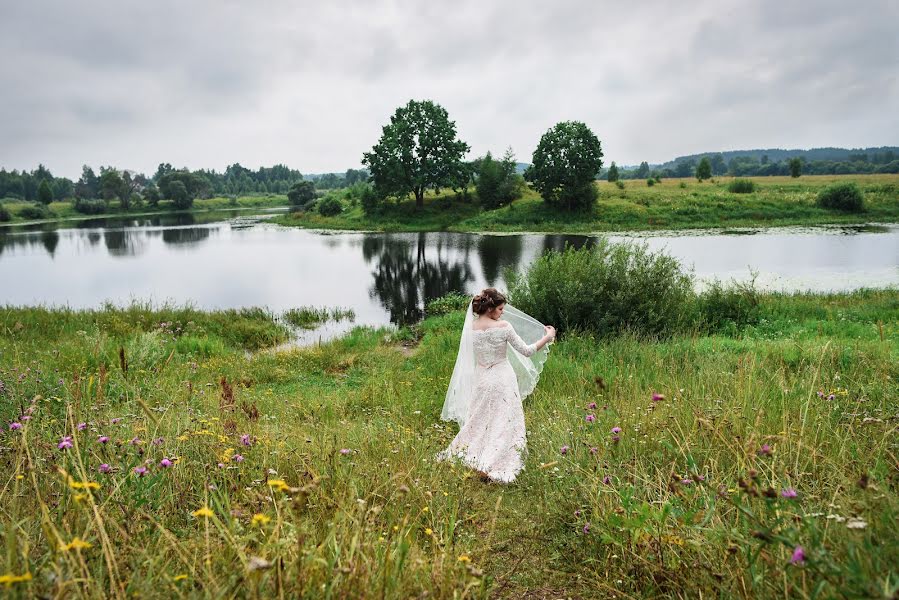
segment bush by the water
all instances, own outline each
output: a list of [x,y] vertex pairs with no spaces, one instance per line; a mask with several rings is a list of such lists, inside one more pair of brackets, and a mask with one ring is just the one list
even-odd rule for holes
[[38,204],[30,204],[19,209],[18,214],[21,218],[28,219],[44,219],[52,217],[53,213],[46,206]]
[[643,336],[667,336],[691,327],[696,321],[696,306],[692,277],[677,260],[660,252],[651,252],[645,244],[611,243],[603,239],[593,247],[586,246],[580,249],[568,247],[562,251],[549,251],[535,261],[522,273],[509,273],[511,303],[541,321],[553,325],[561,330],[574,329],[589,330],[601,336],[630,332]]
[[860,212],[864,210],[864,199],[863,194],[857,185],[853,182],[835,184],[826,188],[819,193],[817,199],[817,205],[823,208],[839,210],[847,212]]
[[339,200],[332,196],[327,196],[318,202],[317,207],[319,213],[323,216],[334,216],[340,214],[343,210],[342,206]]
[[0,222],[8,222],[12,220],[12,215],[8,209],[0,203]]
[[735,179],[728,184],[728,191],[732,193],[751,193],[755,191],[757,185],[752,180],[746,179]]
[[425,312],[428,317],[441,315],[460,310],[465,310],[472,299],[471,296],[455,292],[453,292],[427,303],[425,308]]
[[703,325],[707,330],[715,332],[724,331],[734,333],[748,325],[758,323],[760,316],[760,295],[755,286],[755,278],[748,282],[738,282],[727,285],[716,279],[709,283],[704,291],[698,296],[699,313]]
[[107,201],[100,199],[94,199],[76,198],[73,207],[74,210],[82,214],[92,215],[105,213],[107,211],[108,205]]

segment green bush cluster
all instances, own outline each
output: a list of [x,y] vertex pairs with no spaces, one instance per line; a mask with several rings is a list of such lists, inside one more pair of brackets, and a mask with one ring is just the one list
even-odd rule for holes
[[863,194],[855,182],[847,182],[845,183],[837,183],[826,188],[819,193],[817,199],[817,205],[823,208],[843,211],[848,212],[862,212],[864,209],[864,199]]
[[30,204],[19,209],[18,216],[25,219],[46,219],[52,217],[53,215],[52,211],[44,205],[40,204]]
[[341,202],[333,196],[329,195],[318,202],[317,207],[319,213],[323,216],[335,216],[341,213],[343,209]]
[[732,180],[728,185],[728,191],[732,193],[753,193],[756,189],[756,185],[754,181],[747,179],[741,179],[740,178]]
[[760,318],[760,295],[757,289],[754,278],[750,282],[726,284],[716,279],[709,283],[703,293],[698,296],[699,315],[701,324],[705,330],[713,332],[725,332],[733,333],[742,329],[746,326],[758,323]]
[[74,210],[82,214],[91,215],[102,214],[106,212],[108,208],[108,201],[101,199],[88,199],[79,197],[75,199],[73,206]]
[[472,299],[471,296],[455,292],[453,292],[444,296],[431,301],[426,304],[425,312],[428,317],[441,315],[460,310],[466,310]]
[[12,220],[12,215],[10,211],[4,206],[0,203],[0,222],[8,222]]

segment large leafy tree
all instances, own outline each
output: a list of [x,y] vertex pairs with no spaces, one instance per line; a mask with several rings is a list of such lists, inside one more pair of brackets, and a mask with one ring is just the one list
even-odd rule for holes
[[696,168],[695,177],[701,182],[706,179],[711,178],[712,174],[712,170],[711,163],[708,157],[703,157]]
[[312,181],[303,180],[293,184],[287,194],[289,202],[293,207],[304,207],[310,204],[315,198],[315,186]]
[[620,176],[619,170],[615,162],[613,161],[610,167],[608,172],[607,179],[610,182],[616,182],[619,180]]
[[371,152],[364,153],[362,162],[370,171],[371,179],[379,193],[384,196],[402,197],[414,193],[417,208],[422,208],[425,191],[429,189],[438,190],[445,187],[456,189],[465,185],[468,175],[463,159],[470,146],[457,138],[455,122],[449,120],[447,111],[440,105],[428,100],[420,101],[410,100],[408,104],[397,109],[388,124],[383,127],[381,137]]
[[788,163],[791,177],[796,178],[800,177],[802,172],[802,162],[800,158],[796,157],[790,159]]
[[583,208],[592,205],[597,195],[594,179],[602,166],[602,155],[601,142],[596,136],[584,123],[576,121],[566,121],[557,124],[543,135],[533,155],[532,164],[525,173],[525,178],[533,183],[535,188],[549,204],[558,204],[567,209]]

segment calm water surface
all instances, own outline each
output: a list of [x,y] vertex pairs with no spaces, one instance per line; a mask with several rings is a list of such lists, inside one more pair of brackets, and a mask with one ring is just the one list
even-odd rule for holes
[[[106,300],[122,305],[133,299],[192,304],[204,308],[267,306],[276,311],[304,305],[349,307],[356,311],[356,324],[382,325],[419,319],[425,302],[451,291],[473,292],[489,284],[504,287],[503,269],[524,266],[546,249],[596,244],[597,237],[553,234],[495,235],[444,233],[379,234],[371,233],[319,233],[267,224],[263,218],[241,217],[201,224],[189,215],[116,220],[89,220],[68,229],[0,230],[0,305],[67,305],[73,307],[96,307]],[[899,285],[899,225],[706,233],[680,233],[612,235],[611,240],[643,240],[653,249],[662,249],[693,268],[700,281],[714,277],[745,280],[756,270],[761,288],[794,290],[846,290],[867,286]]]

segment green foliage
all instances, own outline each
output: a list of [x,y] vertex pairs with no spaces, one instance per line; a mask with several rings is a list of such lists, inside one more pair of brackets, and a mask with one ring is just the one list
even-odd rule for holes
[[108,209],[108,201],[101,199],[90,199],[78,197],[73,204],[73,209],[77,212],[82,214],[91,215],[104,214]]
[[728,185],[728,191],[732,193],[738,193],[742,194],[747,193],[753,193],[757,187],[754,181],[747,179],[741,179],[740,178],[732,180]]
[[620,190],[624,190],[625,189],[625,185],[623,181],[619,180],[616,180],[615,183],[616,187]]
[[816,202],[818,206],[828,209],[838,210],[846,212],[861,212],[865,210],[863,193],[854,182],[847,182],[832,185],[823,190],[818,194]]
[[679,183],[678,187],[681,189],[687,189],[688,185],[683,181]]
[[47,219],[53,217],[54,215],[45,205],[39,204],[28,204],[19,209],[18,216],[24,219],[32,220],[43,219]]
[[656,184],[656,180],[653,178],[648,178],[646,181],[648,187],[652,187]]
[[584,123],[576,121],[566,121],[557,124],[543,135],[533,155],[532,163],[525,173],[525,178],[531,182],[547,203],[558,205],[568,210],[580,209],[592,206],[596,199],[597,193],[594,183],[595,177],[602,166],[602,155],[601,142]]
[[644,161],[640,163],[638,168],[634,174],[634,178],[640,179],[648,177],[650,173],[650,168],[648,162]]
[[514,305],[543,322],[557,326],[561,330],[579,329],[591,331],[600,336],[616,335],[627,332],[645,336],[669,336],[695,324],[695,296],[692,277],[674,258],[661,253],[650,252],[645,245],[609,242],[602,238],[594,248],[586,246],[578,250],[568,247],[563,251],[547,251],[522,273],[509,273],[510,300]]
[[329,195],[318,202],[317,208],[320,215],[328,217],[335,216],[341,213],[344,210],[341,203],[335,196]]
[[293,184],[287,194],[288,200],[291,206],[297,208],[306,209],[315,199],[315,185],[312,181],[303,180]]
[[192,173],[187,170],[169,170],[160,165],[160,170],[157,171],[156,184],[162,197],[173,200],[175,206],[181,209],[191,208],[194,200],[201,197],[208,197],[211,192],[211,186],[209,181],[205,176],[198,173]]
[[707,284],[706,288],[699,296],[698,300],[699,312],[702,324],[707,329],[714,332],[727,331],[731,333],[738,332],[748,325],[758,324],[760,317],[760,295],[755,285],[755,277],[750,281],[725,284],[716,279]]
[[711,178],[712,174],[711,163],[708,157],[703,157],[696,168],[695,177],[701,182],[707,179]]
[[53,200],[53,194],[48,181],[45,179],[41,181],[38,190],[38,201],[45,206],[50,204]]
[[515,171],[516,165],[515,158],[510,148],[501,160],[494,160],[490,152],[480,161],[477,173],[476,188],[479,200],[484,208],[491,210],[505,206],[521,197],[524,181]]
[[153,184],[149,184],[144,191],[144,196],[150,206],[155,207],[157,206],[161,198],[160,192],[157,186]]
[[426,303],[425,312],[428,317],[437,316],[463,310],[467,308],[472,299],[471,296],[455,292],[453,292]]
[[331,321],[339,322],[344,320],[353,321],[355,318],[355,313],[352,309],[348,309],[337,307],[331,308],[323,307],[319,308],[315,307],[301,307],[287,310],[283,313],[282,318],[288,323],[296,327],[307,329],[313,329],[324,323]]
[[463,158],[470,148],[465,142],[457,139],[455,123],[449,120],[447,111],[441,106],[431,101],[420,101],[410,100],[407,105],[396,110],[389,123],[383,127],[381,137],[371,152],[365,152],[362,162],[370,169],[372,181],[378,190],[380,196],[401,198],[413,193],[419,210],[423,205],[425,191],[432,188],[436,193],[441,188],[449,187],[454,190],[465,186],[469,176]]
[[168,182],[166,186],[169,196],[173,202],[174,207],[177,209],[188,209],[192,207],[194,198],[189,193],[183,181],[179,180],[173,180],[175,181]]
[[360,201],[363,212],[366,216],[371,216],[378,213],[383,203],[383,198],[379,195],[374,187],[369,185],[361,192]]
[[10,211],[2,204],[0,204],[0,222],[8,222],[12,220],[12,215]]
[[618,182],[620,177],[619,169],[613,160],[610,167],[608,172],[607,179],[610,182]]
[[791,177],[796,178],[800,177],[802,172],[802,160],[797,157],[789,159],[788,163]]

